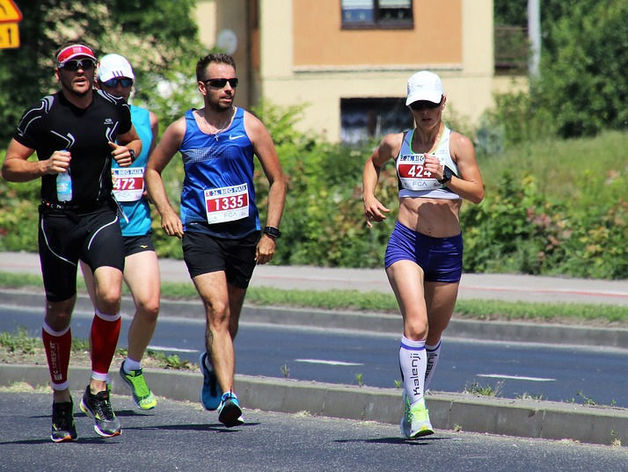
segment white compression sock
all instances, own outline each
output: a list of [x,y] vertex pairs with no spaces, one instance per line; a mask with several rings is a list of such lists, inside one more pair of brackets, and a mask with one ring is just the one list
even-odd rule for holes
[[427,391],[431,382],[434,372],[436,366],[438,362],[441,346],[441,340],[434,346],[430,345],[425,345],[427,356],[427,366],[426,370],[425,379],[424,390]]
[[141,369],[141,363],[132,359],[128,357],[124,360],[123,365],[123,369],[127,374],[134,370],[138,370]]
[[427,356],[425,350],[425,340],[415,341],[402,336],[399,352],[399,363],[405,392],[411,405],[423,399],[424,391],[424,384],[427,361]]

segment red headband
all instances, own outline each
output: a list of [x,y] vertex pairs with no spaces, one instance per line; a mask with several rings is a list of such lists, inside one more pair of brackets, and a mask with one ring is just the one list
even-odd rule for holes
[[88,57],[96,61],[95,55],[92,49],[84,45],[78,44],[74,44],[76,45],[71,45],[61,50],[57,56],[57,63],[60,65],[71,59],[78,57]]

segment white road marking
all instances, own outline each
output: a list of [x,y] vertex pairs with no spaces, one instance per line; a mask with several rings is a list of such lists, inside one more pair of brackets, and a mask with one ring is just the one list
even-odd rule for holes
[[184,353],[196,353],[201,351],[193,349],[188,349],[172,347],[158,346],[149,345],[148,348],[149,349],[157,351],[181,352]]
[[319,364],[339,366],[360,366],[365,364],[360,363],[356,363],[339,361],[328,360],[314,359],[295,359],[295,362],[315,364]]
[[541,382],[547,382],[556,381],[556,379],[552,378],[527,377],[525,376],[517,376],[498,374],[477,374],[478,377],[493,378],[505,379],[520,380],[532,381]]

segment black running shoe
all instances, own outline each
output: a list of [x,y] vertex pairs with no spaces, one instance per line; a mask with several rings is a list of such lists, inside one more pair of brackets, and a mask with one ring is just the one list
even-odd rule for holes
[[73,403],[71,399],[69,402],[53,403],[52,408],[52,417],[51,440],[55,442],[73,441],[77,439],[77,435],[73,413]]
[[242,415],[242,410],[239,404],[236,394],[230,391],[225,393],[222,398],[218,411],[219,416],[218,417],[219,421],[223,423],[227,427],[232,427],[241,425],[245,422]]
[[99,436],[108,437],[118,436],[121,432],[120,422],[114,413],[110,402],[109,391],[108,389],[95,394],[91,394],[89,385],[88,385],[83,396],[80,407],[83,412],[94,420],[94,429]]

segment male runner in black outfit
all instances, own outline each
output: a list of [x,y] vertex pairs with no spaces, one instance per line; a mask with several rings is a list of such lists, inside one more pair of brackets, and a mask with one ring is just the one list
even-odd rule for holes
[[[92,48],[80,43],[70,43],[60,48],[56,55],[56,76],[61,86],[61,91],[45,97],[25,112],[9,145],[2,168],[2,176],[8,181],[23,182],[41,178],[41,198],[39,226],[39,251],[47,302],[42,332],[51,378],[53,397],[51,440],[58,442],[76,439],[72,400],[67,377],[71,346],[70,322],[76,298],[76,272],[79,258],[87,262],[94,273],[96,286],[96,311],[90,333],[92,375],[81,402],[81,409],[94,419],[96,432],[103,437],[120,435],[120,424],[112,409],[107,386],[107,375],[117,344],[121,321],[119,312],[124,261],[122,238],[118,221],[115,201],[111,197],[112,183],[110,170],[112,157],[122,166],[128,166],[141,149],[141,142],[131,122],[129,107],[123,100],[93,89],[96,57]],[[72,196],[68,202],[57,198],[56,175],[70,171],[72,182]],[[36,151],[38,160],[28,159]]]

